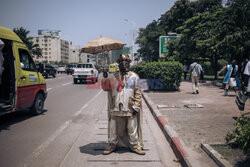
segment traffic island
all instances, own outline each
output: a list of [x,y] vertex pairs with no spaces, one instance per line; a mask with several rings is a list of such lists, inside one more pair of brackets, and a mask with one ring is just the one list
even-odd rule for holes
[[223,167],[233,167],[225,158],[214,149],[210,146],[212,145],[206,144],[201,144],[201,147],[208,155],[209,156],[213,159],[218,166]]
[[[193,158],[196,163],[202,162],[201,166],[205,166],[202,164],[210,164],[207,166],[218,166],[201,148],[200,143],[224,143],[227,133],[235,129],[235,118],[239,117],[241,113],[235,104],[235,99],[233,96],[227,97],[224,96],[224,91],[215,86],[201,86],[198,94],[192,94],[192,85],[188,82],[181,82],[180,91],[173,92],[151,91],[143,92],[143,96],[147,104],[169,142],[173,145],[176,143],[180,143],[183,149],[185,154],[183,154],[183,151],[176,146],[175,150],[179,150],[179,154],[177,156],[181,161],[184,160],[183,155],[189,157],[188,161]],[[177,137],[181,142],[173,141],[173,137]],[[249,112],[250,108],[248,107],[245,112]],[[190,160],[190,164],[193,165],[193,164]],[[180,154],[182,158],[178,156]]]
[[175,154],[182,166],[186,167],[190,167],[195,166],[197,165],[191,165],[189,158],[190,160],[190,158],[186,150],[185,149],[183,141],[180,140],[177,134],[168,124],[168,123],[164,117],[160,114],[159,110],[153,107],[153,103],[152,102],[147,95],[143,93],[143,97],[146,103],[155,119],[163,132],[166,138],[170,144]]

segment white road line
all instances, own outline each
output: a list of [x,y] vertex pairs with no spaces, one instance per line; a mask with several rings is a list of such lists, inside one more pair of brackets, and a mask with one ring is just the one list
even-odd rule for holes
[[[85,108],[88,107],[89,104],[98,96],[102,93],[102,90],[101,90],[97,93],[99,94],[97,94],[89,101],[77,112],[73,115],[76,116],[80,115]],[[60,167],[61,167],[63,163],[68,156],[72,149],[75,144],[75,142],[74,142],[70,149],[67,153],[64,158],[61,162],[59,166]],[[78,137],[77,137],[75,141],[77,141],[80,136],[82,135],[83,131],[82,131]]]
[[57,131],[53,134],[43,143],[28,157],[23,166],[26,167],[30,166],[31,163],[46,149],[52,141],[54,141],[57,136],[65,129],[69,126],[72,121],[71,119],[70,121],[66,121]]
[[[61,132],[69,126],[74,118],[71,118],[73,119],[67,121],[58,129],[43,143],[38,147],[35,150],[25,161],[23,165],[24,167],[28,167],[49,145],[49,144],[55,140],[57,136],[59,136]],[[76,116],[80,115],[85,108],[98,96],[102,93],[102,90],[101,90],[89,101],[78,111],[73,115]]]
[[92,101],[96,98],[98,97],[96,96],[99,96],[102,92],[102,90],[101,90],[89,101],[78,111],[73,115],[76,116],[77,116],[81,114],[85,108],[87,108]]
[[52,90],[52,88],[47,88],[47,92],[48,91]]
[[67,82],[69,83],[62,84],[62,86],[66,86],[67,85],[72,84],[72,82]]

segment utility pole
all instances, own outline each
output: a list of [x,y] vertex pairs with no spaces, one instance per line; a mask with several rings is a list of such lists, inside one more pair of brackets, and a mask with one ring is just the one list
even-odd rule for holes
[[125,21],[131,24],[132,24],[133,28],[132,33],[132,47],[131,52],[132,66],[134,63],[134,41],[135,33],[134,35],[135,26],[135,22],[133,21],[127,20],[129,19],[124,19]]

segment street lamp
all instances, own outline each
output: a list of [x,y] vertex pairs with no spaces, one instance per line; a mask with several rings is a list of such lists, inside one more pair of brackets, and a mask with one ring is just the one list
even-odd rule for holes
[[124,19],[125,21],[131,24],[132,24],[133,28],[132,33],[132,47],[131,54],[132,64],[134,64],[134,34],[135,26],[135,22],[133,21],[127,20],[129,19]]

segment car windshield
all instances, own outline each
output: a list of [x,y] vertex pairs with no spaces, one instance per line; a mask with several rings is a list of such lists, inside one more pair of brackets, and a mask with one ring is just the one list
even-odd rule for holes
[[93,68],[92,64],[78,64],[77,67],[80,68]]

